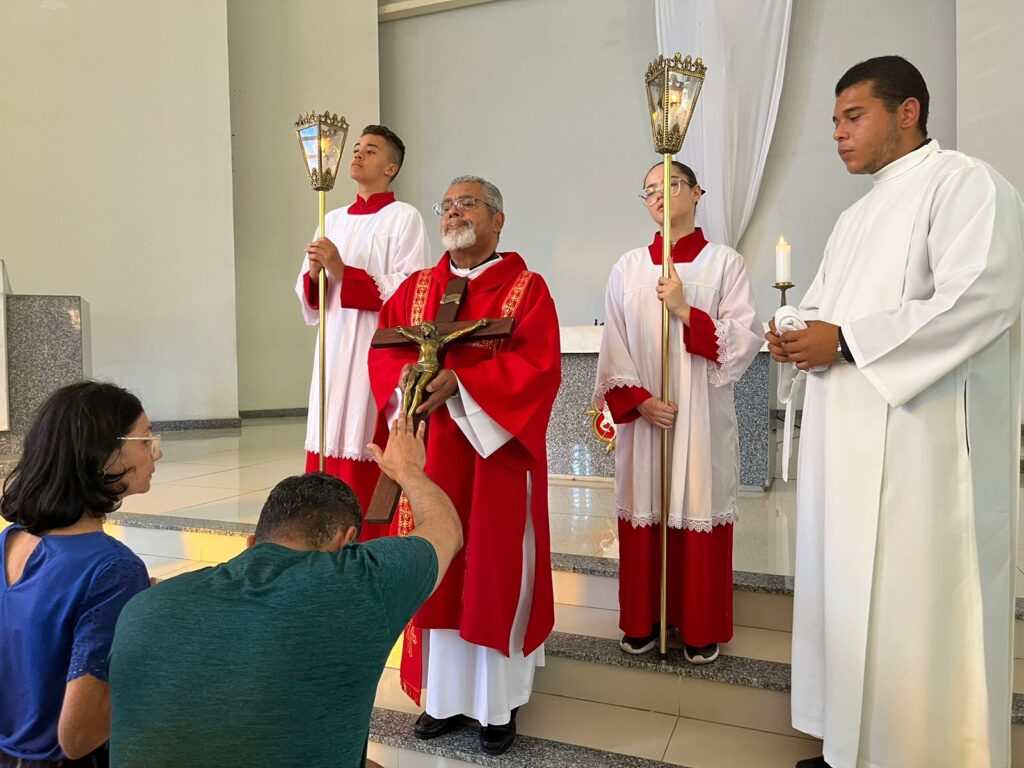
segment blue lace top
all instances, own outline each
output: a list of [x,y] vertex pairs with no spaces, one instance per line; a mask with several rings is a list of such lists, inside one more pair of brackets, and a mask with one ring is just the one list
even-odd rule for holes
[[[0,581],[0,750],[13,756],[34,760],[58,760],[64,757],[57,740],[57,727],[67,682],[87,674],[107,681],[107,662],[117,618],[128,600],[149,585],[146,566],[130,549],[101,531],[86,534],[44,536],[27,560],[22,577],[9,586],[5,575]],[[19,526],[11,526],[0,532],[0,553],[6,561],[7,536]]]

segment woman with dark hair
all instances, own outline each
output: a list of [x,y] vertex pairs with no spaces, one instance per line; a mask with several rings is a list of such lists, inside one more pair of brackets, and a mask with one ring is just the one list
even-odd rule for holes
[[0,532],[4,576],[0,595],[0,767],[45,768],[51,766],[106,766],[110,722],[107,659],[117,618],[128,600],[149,585],[145,564],[125,546],[102,531],[104,516],[117,509],[125,496],[148,491],[161,448],[139,399],[115,385],[84,381],[59,389],[41,406],[26,437],[22,458],[5,482],[0,512],[12,525]]

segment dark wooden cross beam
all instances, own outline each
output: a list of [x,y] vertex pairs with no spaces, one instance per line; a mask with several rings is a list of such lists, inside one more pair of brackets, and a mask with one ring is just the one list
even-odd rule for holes
[[[401,489],[395,481],[381,473],[365,518],[367,523],[388,524],[392,522],[401,494]],[[514,318],[488,320],[486,325],[462,337],[452,340],[452,344],[485,340],[497,340],[510,337],[514,328]],[[458,308],[459,301],[451,299],[446,295],[438,312],[438,317],[434,322],[439,334],[443,336],[471,325],[474,322],[454,322],[453,318]],[[375,348],[395,347],[414,343],[392,328],[382,328],[375,332],[371,345]],[[413,429],[414,433],[425,416],[414,413]],[[402,326],[414,334],[419,332],[418,326]],[[452,292],[454,280],[449,282],[448,293]],[[439,351],[439,357],[442,362],[445,348]],[[455,289],[460,290],[459,298],[465,283]]]
[[[464,337],[452,342],[459,343],[467,341],[494,340],[510,337],[514,326],[514,318],[502,318],[487,321],[487,325]],[[374,334],[371,345],[374,348],[391,348],[411,344],[410,340],[399,334],[395,328],[380,328]],[[473,324],[469,321],[455,321],[451,322],[435,322],[438,333],[443,336]],[[412,333],[418,333],[418,326],[401,326]]]

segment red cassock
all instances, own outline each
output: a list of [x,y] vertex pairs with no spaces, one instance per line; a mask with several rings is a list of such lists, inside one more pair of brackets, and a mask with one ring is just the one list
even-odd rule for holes
[[[523,562],[522,546],[527,514],[531,514],[536,543],[536,575],[523,651],[527,655],[543,643],[554,624],[547,497],[546,431],[561,378],[559,327],[554,305],[545,282],[515,253],[503,253],[500,261],[468,282],[457,317],[461,321],[506,317],[516,319],[512,337],[498,341],[460,341],[447,346],[442,366],[453,370],[464,388],[489,416],[513,437],[486,459],[477,453],[443,406],[428,419],[426,473],[450,496],[462,520],[465,544],[454,560],[441,584],[413,619],[413,626],[425,629],[457,629],[466,642],[493,648],[509,656],[510,635],[519,600]],[[451,275],[447,252],[433,269],[412,274],[380,310],[380,327],[409,326],[434,318]],[[411,345],[386,349],[372,349],[369,355],[371,383],[378,408],[377,438],[387,439],[384,409],[393,395],[403,365],[417,361],[418,347]],[[400,509],[393,532],[404,534],[402,517]]]

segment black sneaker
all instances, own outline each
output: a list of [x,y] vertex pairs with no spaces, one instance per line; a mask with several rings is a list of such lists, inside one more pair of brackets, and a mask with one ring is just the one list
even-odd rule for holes
[[796,763],[795,768],[832,768],[825,760],[823,756],[818,756],[818,757],[802,760]]
[[425,740],[433,738],[444,734],[450,731],[459,724],[462,718],[461,714],[445,718],[435,718],[423,712],[416,721],[414,727],[414,733],[417,739]]
[[712,643],[708,645],[700,646],[684,645],[684,658],[692,664],[699,665],[708,664],[713,662],[719,657],[720,651],[717,643]]
[[501,725],[488,725],[481,727],[480,736],[481,748],[485,754],[495,756],[503,754],[511,747],[516,735],[516,723],[518,707],[512,710],[509,723]]
[[646,636],[638,637],[623,636],[620,642],[620,648],[627,653],[636,655],[646,653],[652,650],[658,645],[660,630],[660,626],[655,626],[650,634]]

